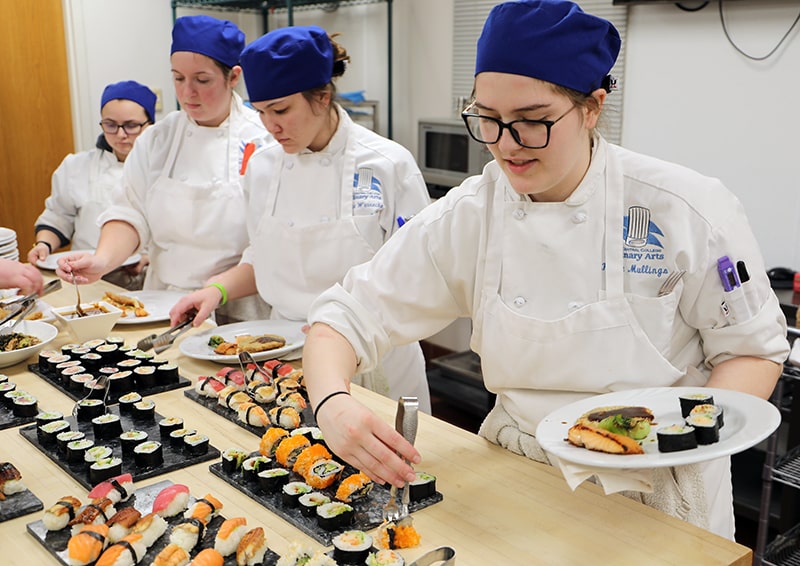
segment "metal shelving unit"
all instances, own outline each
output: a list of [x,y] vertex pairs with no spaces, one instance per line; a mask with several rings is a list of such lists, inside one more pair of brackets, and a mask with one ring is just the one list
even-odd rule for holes
[[381,3],[385,3],[387,7],[387,74],[388,78],[387,93],[387,137],[391,140],[393,132],[393,96],[392,92],[393,82],[393,59],[392,54],[393,42],[392,25],[393,21],[392,14],[393,0],[246,0],[171,0],[173,21],[177,18],[177,8],[191,8],[214,9],[222,11],[243,11],[261,14],[262,24],[262,34],[269,30],[269,15],[279,11],[287,12],[288,18],[288,26],[294,25],[294,11],[318,9],[325,11],[334,11],[342,7]]

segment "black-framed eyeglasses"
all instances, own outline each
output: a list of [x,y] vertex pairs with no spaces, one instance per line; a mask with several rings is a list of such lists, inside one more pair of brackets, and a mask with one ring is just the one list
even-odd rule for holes
[[577,106],[573,105],[564,113],[554,120],[538,120],[520,119],[505,123],[496,118],[465,111],[461,114],[470,135],[475,141],[485,144],[493,144],[499,142],[504,129],[508,129],[515,142],[524,148],[537,149],[545,148],[549,143],[552,127],[573,110]]
[[143,127],[149,123],[149,121],[139,123],[135,122],[126,122],[122,124],[118,124],[110,120],[103,120],[99,123],[103,131],[108,134],[116,134],[121,127],[127,135],[134,135],[140,133]]

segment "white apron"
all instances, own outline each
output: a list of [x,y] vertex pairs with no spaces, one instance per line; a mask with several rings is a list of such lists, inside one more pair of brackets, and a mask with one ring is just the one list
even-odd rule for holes
[[[113,164],[106,168],[104,164],[106,151],[98,150],[92,154],[88,177],[87,197],[80,207],[76,216],[72,244],[73,249],[83,250],[96,248],[100,237],[100,227],[97,223],[98,216],[111,205],[113,188],[119,184],[122,177],[123,163]],[[117,160],[112,152],[113,159]]]
[[[339,205],[338,216],[328,221],[302,226],[289,225],[286,220],[276,215],[276,207],[285,160],[281,161],[281,171],[275,172],[264,194],[268,195],[264,213],[251,240],[251,246],[262,251],[254,259],[253,267],[259,294],[272,308],[272,318],[305,321],[311,303],[324,291],[337,282],[341,282],[350,267],[368,261],[377,251],[363,238],[357,226],[358,222],[369,222],[369,217],[353,216],[353,173],[355,169],[355,153],[348,139],[343,156],[342,178],[339,183]],[[425,365],[420,346],[417,342],[392,349],[384,357],[376,370],[355,376],[354,382],[394,399],[403,396],[415,396],[419,398],[421,410],[430,413],[430,400],[425,373]],[[292,190],[289,186],[281,190]]]
[[[502,300],[500,292],[505,270],[517,277],[527,269],[526,277],[535,293],[536,270],[553,267],[551,258],[574,250],[558,249],[559,243],[539,220],[542,210],[537,211],[537,222],[532,222],[524,210],[537,204],[526,201],[507,202],[503,197],[511,187],[497,186],[493,205],[499,212],[488,236],[485,273],[480,302],[474,320],[472,346],[481,356],[483,375],[487,388],[497,394],[497,402],[513,419],[524,435],[533,435],[539,421],[556,408],[596,394],[632,388],[672,386],[683,376],[683,372],[669,363],[648,338],[638,321],[624,292],[622,222],[623,214],[623,180],[615,155],[608,151],[605,185],[605,289],[598,301],[581,307],[559,320],[543,320],[521,314]],[[705,486],[714,485],[714,492],[706,490],[708,501],[713,503],[709,516],[712,525],[723,524],[716,532],[733,537],[733,519],[729,459],[712,462],[704,472]],[[550,243],[546,260],[535,256],[540,247],[530,243],[542,241]],[[671,293],[663,304],[665,312],[674,311],[675,296]],[[727,469],[727,493],[722,477]],[[482,429],[482,434],[493,440],[493,435]],[[540,459],[534,450],[528,457]]]
[[[195,290],[203,286],[208,278],[237,265],[248,240],[245,218],[246,206],[242,189],[239,183],[236,153],[233,149],[232,127],[228,127],[228,169],[226,179],[205,185],[195,185],[173,179],[171,175],[179,149],[183,142],[187,121],[183,119],[176,129],[162,173],[147,193],[144,211],[150,227],[152,240],[149,244],[150,263],[144,285],[145,289]],[[253,296],[233,301],[216,310],[228,321],[265,318],[268,310],[259,297]]]

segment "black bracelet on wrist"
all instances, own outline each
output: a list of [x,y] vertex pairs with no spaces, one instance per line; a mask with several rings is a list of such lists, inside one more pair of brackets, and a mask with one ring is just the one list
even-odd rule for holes
[[329,400],[334,397],[338,395],[351,395],[348,391],[339,390],[341,391],[335,391],[331,393],[322,399],[314,410],[313,413],[316,422],[318,413],[322,406]]
[[51,244],[45,241],[41,240],[34,242],[34,247],[39,244],[43,244],[48,247],[49,253],[52,253],[52,248]]

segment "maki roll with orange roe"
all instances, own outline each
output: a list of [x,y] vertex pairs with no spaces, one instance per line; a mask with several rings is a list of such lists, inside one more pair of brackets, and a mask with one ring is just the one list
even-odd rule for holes
[[282,439],[275,450],[275,458],[283,467],[292,468],[295,461],[301,452],[310,445],[309,440],[303,436],[289,436]]
[[306,477],[308,471],[317,461],[331,459],[332,455],[324,445],[316,443],[303,449],[297,457],[292,468],[293,471],[304,477]]
[[372,480],[367,475],[362,472],[358,472],[349,476],[342,481],[336,491],[335,498],[340,501],[347,503],[355,501],[364,497],[370,493],[374,484]]
[[377,540],[379,548],[395,550],[396,549],[411,548],[419,545],[421,538],[420,534],[416,531],[409,517],[397,523],[391,522],[387,522],[381,525],[377,534]]
[[263,456],[274,457],[276,449],[280,441],[285,437],[289,436],[289,432],[283,428],[277,427],[271,427],[262,435],[259,446],[259,451]]
[[324,489],[330,487],[340,476],[344,468],[343,464],[331,459],[326,459],[315,462],[304,477],[308,484],[317,489]]

